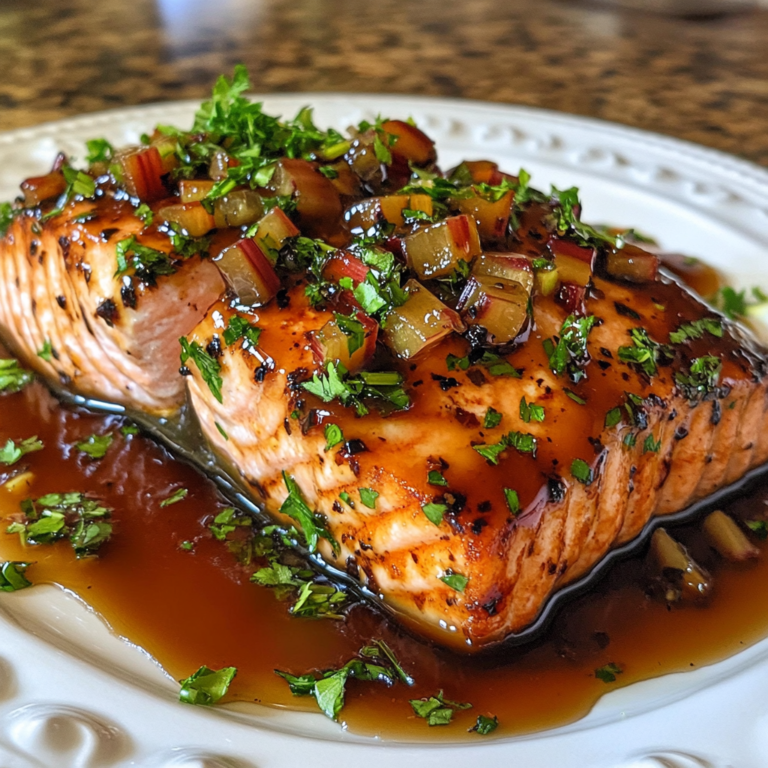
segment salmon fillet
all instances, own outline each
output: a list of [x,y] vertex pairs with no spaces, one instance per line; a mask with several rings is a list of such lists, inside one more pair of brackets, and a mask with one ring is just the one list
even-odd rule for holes
[[581,222],[577,190],[534,191],[525,172],[510,177],[489,161],[465,162],[446,175],[437,168],[434,143],[411,122],[381,119],[352,128],[348,137],[313,126],[310,109],[283,124],[243,98],[248,78],[220,82],[188,132],[159,127],[142,146],[115,151],[105,142],[90,142],[91,166],[79,173],[62,158],[48,175],[23,182],[24,207],[0,207],[0,225],[10,224],[0,243],[0,333],[10,347],[42,376],[83,394],[159,416],[173,414],[187,401],[212,448],[274,518],[297,529],[310,550],[366,588],[415,630],[448,645],[475,651],[530,626],[553,593],[587,573],[614,548],[636,538],[652,517],[672,514],[734,482],[768,459],[766,353],[754,339],[658,268],[658,257]]
[[[262,329],[258,350],[239,343],[220,345],[221,402],[215,398],[195,365],[190,365],[189,399],[211,445],[240,472],[270,513],[278,517],[287,493],[283,471],[296,481],[310,508],[322,514],[339,550],[322,538],[318,547],[325,561],[358,579],[412,626],[446,644],[476,648],[528,627],[552,593],[586,573],[614,547],[635,538],[652,516],[673,513],[721,488],[768,459],[768,443],[762,425],[767,401],[764,357],[734,324],[718,318],[724,334],[686,342],[684,357],[651,378],[617,358],[640,323],[652,338],[666,342],[676,326],[715,314],[671,278],[638,288],[598,279],[585,310],[602,321],[588,334],[586,379],[570,386],[552,372],[541,341],[559,334],[567,313],[551,299],[537,297],[535,331],[508,358],[521,377],[493,376],[481,366],[448,371],[445,358],[467,354],[465,342],[450,338],[404,369],[405,388],[414,398],[410,412],[356,417],[350,409],[319,402],[296,385],[316,368],[305,334],[322,326],[330,316],[309,306],[300,287],[292,290],[287,308],[272,305],[245,313],[224,299],[213,306],[189,338],[205,347],[218,338],[236,313]],[[703,396],[682,392],[674,377],[705,353],[723,361],[717,385]],[[491,465],[472,446],[495,443],[510,430],[535,436],[536,456],[507,447]],[[348,449],[325,451],[324,422],[341,425]],[[524,422],[520,414],[520,399],[543,406],[545,420]],[[435,525],[422,509],[431,502],[446,506],[442,521]],[[309,428],[291,415],[303,400],[313,409]],[[584,461],[592,475],[581,483],[571,470],[574,458]],[[503,488],[517,491],[521,511],[512,515]],[[503,415],[498,428],[482,426],[489,407]],[[438,469],[448,483],[443,487],[428,484],[428,471]],[[467,580],[462,592],[440,579],[453,574]],[[373,510],[364,503],[360,488],[378,492]],[[618,422],[606,428],[606,413],[621,408]],[[626,317],[628,305],[638,317]]]
[[[197,256],[184,260],[176,258],[173,274],[158,275],[156,280],[145,282],[128,275],[116,279],[118,243],[137,234],[144,227],[128,202],[102,201],[97,204],[79,203],[68,207],[64,213],[42,222],[31,216],[18,216],[0,243],[0,328],[7,343],[36,371],[78,393],[156,414],[167,414],[179,408],[184,399],[184,382],[178,375],[178,338],[192,329],[225,288],[222,278],[214,264]],[[173,256],[170,239],[157,233],[141,237],[144,245]],[[94,212],[84,221],[76,220],[89,212]]]

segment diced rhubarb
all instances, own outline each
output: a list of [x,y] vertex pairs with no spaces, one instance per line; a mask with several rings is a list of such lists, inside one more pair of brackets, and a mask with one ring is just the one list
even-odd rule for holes
[[522,255],[511,253],[484,253],[476,260],[472,270],[474,275],[481,276],[501,277],[519,282],[529,294],[533,290],[534,276],[530,259]]
[[562,282],[573,283],[580,286],[586,286],[592,277],[596,256],[595,248],[583,247],[569,241],[552,238],[549,243],[549,247],[554,256],[554,262],[559,274],[559,278]]
[[421,279],[428,279],[448,276],[456,270],[459,261],[470,262],[482,252],[475,221],[464,214],[443,220],[436,224],[428,226],[402,239],[402,249],[409,265]]
[[498,164],[494,162],[485,160],[477,161],[464,161],[461,165],[469,174],[474,183],[486,183],[490,185],[497,185],[501,183],[503,175],[498,169]]
[[203,236],[216,226],[213,217],[203,206],[199,201],[189,203],[181,203],[163,207],[157,211],[157,218],[162,221],[175,223],[181,226],[190,236],[197,237]]
[[353,172],[361,179],[377,188],[380,186],[382,178],[381,173],[381,162],[376,156],[373,145],[373,131],[370,135],[362,134],[353,144],[346,156],[346,160]]
[[208,171],[210,178],[216,181],[220,181],[226,178],[230,167],[235,167],[239,165],[239,161],[232,157],[224,150],[219,150],[213,154],[210,162]]
[[299,228],[310,236],[321,236],[333,231],[341,217],[342,209],[339,193],[330,181],[318,171],[312,163],[302,159],[283,158],[278,163],[270,185],[277,195],[293,195],[296,200]]
[[268,258],[253,239],[245,238],[222,251],[214,260],[228,283],[241,303],[249,305],[263,305],[272,299],[280,289],[281,283]]
[[[417,166],[424,166],[436,162],[436,153],[434,142],[418,128],[406,122],[397,120],[384,121],[381,127],[387,138],[387,142],[393,155],[398,155]],[[391,136],[397,137],[393,140],[389,138]]]
[[569,314],[573,314],[584,315],[584,303],[586,295],[586,287],[570,282],[560,285],[555,297],[557,302],[562,305]]
[[67,183],[61,170],[55,170],[43,176],[29,178],[21,183],[21,189],[23,193],[25,206],[29,207],[33,207],[38,205],[44,201],[59,196],[66,190]]
[[411,194],[408,207],[412,210],[421,211],[431,217],[434,210],[432,198],[428,195],[424,194]]
[[514,201],[514,192],[508,191],[495,201],[489,200],[479,194],[471,197],[453,199],[452,204],[462,212],[470,216],[475,220],[480,238],[484,244],[494,244],[505,240]]
[[337,251],[325,264],[322,275],[324,279],[338,283],[342,278],[346,277],[351,278],[355,287],[361,283],[364,282],[370,270],[359,258],[345,251]]
[[179,195],[182,203],[186,203],[202,201],[209,193],[214,186],[215,182],[209,180],[194,179],[190,180],[179,180]]
[[155,146],[128,149],[118,154],[115,159],[121,170],[122,180],[130,194],[146,202],[162,199],[167,193],[162,177],[165,173],[161,156]]
[[342,160],[329,166],[334,175],[329,179],[331,183],[342,197],[349,198],[361,197],[361,186],[359,177],[353,172],[347,162]]
[[632,244],[626,244],[623,248],[609,250],[606,259],[606,271],[612,277],[621,279],[634,283],[643,283],[655,281],[658,271],[659,259],[656,255],[648,252]]
[[252,224],[259,220],[264,215],[264,208],[262,200],[258,193],[249,189],[235,190],[215,200],[214,207],[214,217],[217,228],[236,227]]
[[350,231],[355,234],[368,232],[372,228],[386,223],[403,226],[402,210],[409,206],[409,195],[393,195],[392,196],[374,197],[368,198],[352,205],[344,213],[344,219],[349,225]]
[[313,331],[309,333],[311,348],[319,364],[323,367],[329,362],[340,362],[349,372],[354,373],[362,369],[371,358],[375,352],[379,326],[375,320],[361,311],[356,311],[352,318],[362,326],[363,337],[361,345],[357,346],[360,341],[353,336],[345,334],[335,318],[329,321],[318,331]]
[[449,308],[417,281],[412,279],[404,286],[409,296],[405,304],[390,311],[386,316],[384,327],[384,341],[395,354],[404,359],[409,359],[435,344],[454,331],[461,331],[464,327],[457,312]]
[[162,134],[158,134],[151,139],[151,145],[158,150],[162,164],[164,173],[168,173],[179,165],[179,160],[176,154],[177,142],[176,137]]
[[549,296],[556,290],[559,284],[559,277],[558,270],[554,267],[550,269],[540,269],[535,272],[535,285],[537,293],[544,296]]
[[299,235],[299,231],[293,223],[279,207],[274,207],[259,220],[257,231],[253,238],[260,246],[263,252],[269,256],[272,261],[276,260],[276,255],[280,250],[287,239]]
[[520,283],[502,278],[483,276],[472,276],[467,283],[457,306],[467,324],[482,326],[487,332],[487,342],[491,344],[506,344],[515,340],[526,325],[528,317],[529,294]]

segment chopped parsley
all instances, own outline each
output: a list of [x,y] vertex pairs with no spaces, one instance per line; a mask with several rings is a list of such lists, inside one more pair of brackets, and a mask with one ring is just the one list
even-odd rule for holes
[[349,677],[363,681],[378,682],[391,686],[399,681],[411,686],[414,681],[404,670],[397,660],[394,654],[384,641],[376,639],[371,645],[361,648],[356,657],[347,662],[338,669],[331,669],[316,673],[309,673],[297,676],[275,669],[276,674],[286,680],[292,693],[297,696],[313,696],[322,712],[331,719],[336,720],[344,705],[346,684]]
[[623,445],[630,448],[635,447],[636,443],[636,434],[633,432],[628,432],[623,439]]
[[623,673],[623,669],[615,663],[611,662],[595,670],[595,677],[606,684],[615,682],[618,675]]
[[337,424],[327,423],[324,429],[324,435],[326,440],[326,444],[324,449],[326,452],[330,450],[334,447],[344,442],[344,437],[341,429]]
[[472,728],[469,729],[469,732],[475,732],[479,735],[487,735],[493,732],[498,726],[498,716],[489,717],[481,714],[479,715],[475,724]]
[[760,540],[764,540],[768,539],[768,523],[764,520],[745,520],[747,526]]
[[643,444],[643,454],[648,453],[656,453],[660,450],[661,444],[661,439],[655,440],[653,434],[649,434],[646,438]]
[[362,504],[370,509],[376,509],[376,501],[380,493],[370,488],[358,488],[360,499]]
[[350,356],[363,347],[365,339],[365,331],[361,322],[353,315],[347,316],[336,313],[334,313],[336,324],[343,334],[347,336],[347,349]]
[[428,482],[430,485],[446,487],[448,486],[448,482],[442,473],[436,470],[430,470],[428,473]]
[[748,292],[746,288],[738,292],[733,288],[729,286],[724,286],[710,299],[710,303],[725,314],[728,318],[734,320],[746,316],[750,307],[756,306],[765,303],[768,299],[764,292],[759,287],[754,287]]
[[446,504],[431,502],[421,506],[421,508],[424,514],[435,526],[439,526],[442,522],[444,515],[448,508]]
[[520,510],[519,496],[516,490],[510,489],[505,487],[503,490],[508,509],[513,516],[517,516],[519,514]]
[[10,358],[0,359],[0,392],[13,393],[18,392],[31,382],[34,375],[30,372],[21,368],[17,360]]
[[11,465],[15,463],[25,455],[32,452],[38,451],[43,449],[43,443],[35,436],[21,440],[17,443],[10,438],[0,450],[0,463],[7,465]]
[[51,361],[55,355],[50,339],[45,339],[43,346],[37,353],[36,355],[47,362],[51,362]]
[[486,429],[492,429],[498,426],[501,422],[502,418],[502,414],[494,409],[493,407],[489,407],[484,415],[483,426]]
[[219,541],[225,541],[229,534],[242,527],[251,527],[253,522],[251,517],[239,511],[232,507],[226,507],[216,514],[208,527],[215,539]]
[[497,465],[499,460],[499,456],[506,448],[510,447],[515,449],[521,453],[529,453],[536,457],[537,447],[537,441],[535,437],[529,434],[513,431],[503,436],[499,443],[488,445],[484,444],[480,444],[472,446],[475,451],[492,464]]
[[78,559],[95,553],[101,545],[109,539],[112,533],[112,524],[108,522],[112,511],[96,500],[86,497],[83,493],[50,493],[35,500],[27,499],[21,502],[21,516],[7,527],[7,533],[18,533],[23,543],[34,545],[49,544],[68,537]]
[[714,390],[718,382],[723,362],[717,357],[709,355],[694,359],[691,363],[687,374],[680,372],[675,373],[675,381],[687,398],[693,400],[704,396]]
[[572,460],[571,469],[571,473],[574,478],[583,484],[588,485],[592,483],[594,478],[592,469],[587,462],[579,458]]
[[134,235],[119,242],[116,247],[117,263],[115,277],[123,276],[131,272],[142,281],[150,285],[155,283],[158,276],[175,274],[176,268],[172,259],[168,254],[144,245],[138,242]]
[[138,427],[134,425],[130,424],[125,424],[120,429],[121,434],[126,437],[131,436],[138,435],[140,431]]
[[534,403],[528,404],[524,395],[521,399],[519,407],[520,418],[526,423],[532,421],[539,422],[543,422],[545,418],[545,412],[543,407]]
[[86,140],[87,155],[86,153],[86,162],[90,164],[99,163],[109,163],[114,155],[114,148],[106,139],[100,138]]
[[620,346],[617,353],[620,361],[637,367],[649,376],[655,375],[658,369],[658,365],[670,362],[674,358],[674,353],[669,346],[660,344],[649,337],[647,330],[641,328],[634,328],[629,331],[633,344],[632,346]]
[[257,346],[263,330],[251,324],[246,318],[239,315],[233,315],[229,320],[227,328],[223,332],[222,336],[226,345],[230,346],[240,339],[244,340],[244,349]]
[[114,438],[112,434],[99,435],[93,434],[86,439],[75,444],[77,449],[83,453],[87,454],[92,459],[97,460],[103,458],[111,445]]
[[182,347],[181,358],[181,365],[184,366],[189,359],[194,361],[203,379],[218,402],[223,403],[221,389],[223,382],[221,375],[221,367],[217,360],[213,357],[196,341],[189,342],[185,337],[181,337],[179,341]]
[[571,390],[565,387],[564,392],[568,397],[575,402],[580,405],[586,405],[586,400],[581,397]]
[[0,591],[9,592],[18,591],[32,586],[32,583],[26,578],[25,573],[29,564],[25,562],[8,561],[0,564]]
[[460,358],[452,354],[447,355],[446,360],[446,366],[449,371],[460,370],[466,371],[472,366],[479,365],[485,368],[491,376],[509,376],[513,378],[520,378],[521,374],[519,370],[512,366],[507,359],[492,352],[485,351],[479,359],[475,359],[474,355]]
[[416,716],[426,720],[429,726],[443,726],[451,723],[455,711],[466,710],[472,708],[472,704],[451,701],[444,698],[442,689],[437,695],[426,698],[410,700],[410,704]]
[[283,470],[282,475],[288,494],[281,507],[280,512],[295,520],[301,528],[309,552],[314,554],[320,537],[327,538],[335,552],[338,548],[338,544],[325,529],[322,518],[311,510],[304,498],[298,485],[292,476]]
[[142,202],[135,211],[136,217],[140,219],[144,227],[146,228],[151,226],[154,219],[154,215],[150,207],[146,204]]
[[587,342],[589,333],[596,323],[598,318],[591,316],[577,318],[573,315],[569,315],[562,325],[560,334],[555,343],[552,339],[544,339],[543,345],[549,360],[549,365],[552,372],[559,376],[567,373],[573,382],[577,383],[586,375],[583,369],[589,359],[587,348]]
[[187,488],[179,488],[171,495],[160,502],[160,507],[163,508],[177,503],[181,501],[187,497],[189,492]]
[[410,399],[402,387],[403,377],[397,372],[363,372],[353,377],[349,376],[347,370],[341,363],[328,361],[325,373],[315,373],[311,381],[302,383],[302,387],[325,402],[330,402],[337,399],[346,407],[354,407],[358,415],[364,415],[370,412],[364,400],[370,398],[380,402],[384,407],[388,406],[401,411],[410,405]]
[[228,434],[222,426],[218,421],[215,421],[214,424],[217,430],[223,438],[227,441],[229,440]]
[[718,338],[723,336],[723,328],[722,321],[718,318],[702,318],[691,322],[682,324],[674,331],[670,333],[670,343],[675,344],[681,344],[690,340],[702,338],[706,332]]
[[202,665],[194,674],[187,678],[179,681],[181,686],[179,700],[184,703],[195,705],[209,706],[218,702],[227,692],[232,681],[237,673],[237,669],[233,667],[226,667],[219,670],[214,670]]
[[469,581],[469,578],[460,573],[449,570],[439,579],[456,592],[463,593]]
[[621,422],[622,418],[622,409],[619,407],[615,407],[607,412],[605,418],[605,427],[609,428],[614,426]]

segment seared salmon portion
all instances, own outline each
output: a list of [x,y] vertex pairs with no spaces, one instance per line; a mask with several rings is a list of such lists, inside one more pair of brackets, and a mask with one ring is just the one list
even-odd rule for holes
[[363,120],[345,134],[315,127],[310,108],[283,122],[244,97],[249,79],[240,67],[231,82],[222,77],[187,131],[161,125],[138,146],[116,149],[103,139],[88,141],[88,168],[78,171],[61,155],[48,174],[23,181],[21,198],[0,208],[0,333],[5,342],[44,377],[84,394],[163,417],[188,402],[213,448],[269,512],[330,565],[348,574],[416,630],[449,645],[475,651],[530,626],[554,592],[590,571],[611,549],[636,538],[653,516],[669,515],[732,483],[768,458],[766,352],[754,339],[661,270],[659,255],[640,248],[634,235],[584,224],[577,189],[534,190],[523,168],[513,177],[488,160],[468,161],[445,173],[438,166],[434,142],[410,120]]
[[[177,409],[184,400],[183,380],[178,375],[178,337],[191,330],[225,288],[220,273],[212,263],[197,256],[184,260],[174,256],[168,237],[159,234],[139,235],[144,226],[129,203],[105,201],[75,204],[45,222],[28,215],[17,217],[0,243],[0,327],[5,341],[39,373],[81,394],[163,415]],[[149,280],[138,279],[132,268],[118,276],[118,244],[138,235],[142,245],[166,256],[171,267]]]
[[[302,386],[317,368],[307,336],[327,323],[330,313],[311,308],[299,287],[293,290],[287,307],[272,305],[246,312],[225,299],[214,305],[189,338],[203,348],[220,350],[215,359],[221,383],[219,400],[194,363],[188,362],[190,401],[212,446],[238,470],[270,512],[279,517],[288,492],[283,472],[296,482],[309,508],[323,515],[333,541],[320,538],[319,550],[326,561],[358,579],[407,622],[445,644],[477,648],[529,626],[554,591],[589,571],[611,548],[635,538],[652,516],[675,512],[731,482],[768,459],[768,444],[762,427],[767,401],[763,357],[735,326],[717,315],[678,284],[666,278],[644,288],[597,279],[585,313],[598,319],[586,337],[586,375],[574,384],[553,371],[543,342],[561,335],[567,312],[550,298],[536,298],[536,329],[507,359],[518,373],[493,375],[493,365],[446,366],[469,351],[463,341],[450,337],[401,370],[413,404],[406,413],[356,415],[353,409],[322,402]],[[678,358],[649,375],[635,363],[623,362],[635,328],[643,326],[651,339],[667,346],[674,329],[707,317],[714,332],[677,344]],[[256,346],[241,338],[228,345],[224,337],[235,316],[262,330]],[[684,384],[705,354],[717,373],[703,390]],[[532,438],[535,449],[513,439],[496,455],[493,448],[511,433]],[[340,426],[344,441],[328,449],[327,424]]]

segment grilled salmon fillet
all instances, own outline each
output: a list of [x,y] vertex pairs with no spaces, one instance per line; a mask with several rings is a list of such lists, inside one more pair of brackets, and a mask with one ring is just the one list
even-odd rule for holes
[[[116,278],[116,244],[137,234],[143,226],[130,203],[104,199],[96,203],[73,204],[60,214],[42,222],[32,216],[18,216],[0,243],[0,326],[4,340],[38,372],[78,393],[156,414],[167,414],[177,409],[185,399],[183,381],[178,375],[178,337],[190,331],[225,288],[222,277],[212,262],[196,257],[184,260],[176,257],[172,274],[158,275],[154,281],[140,281],[127,274]],[[174,257],[169,238],[157,233],[142,236],[142,244]]]
[[410,121],[364,121],[346,136],[314,127],[309,109],[284,124],[242,97],[248,78],[234,85],[222,79],[187,133],[160,126],[141,146],[115,151],[106,141],[89,142],[90,167],[78,172],[61,157],[48,175],[24,181],[20,204],[0,207],[0,292],[0,332],[4,341],[42,376],[83,394],[163,417],[188,403],[212,447],[266,509],[329,564],[359,582],[411,626],[445,644],[475,651],[530,626],[554,592],[588,572],[612,549],[636,538],[651,518],[676,512],[737,480],[768,459],[766,352],[743,328],[727,320],[659,268],[659,259],[625,238],[584,225],[576,189],[536,192],[524,171],[510,177],[489,161],[465,162],[446,175],[439,170],[433,142]]
[[[324,515],[338,550],[322,539],[319,548],[326,561],[358,579],[419,630],[449,645],[479,647],[529,626],[553,592],[590,570],[611,548],[635,538],[652,516],[675,512],[721,488],[768,459],[768,440],[762,427],[767,400],[763,357],[735,325],[715,317],[711,310],[670,278],[639,289],[597,279],[586,310],[601,321],[588,335],[586,379],[570,387],[551,371],[542,341],[560,334],[567,313],[551,299],[539,298],[533,312],[538,322],[528,341],[507,357],[521,377],[495,376],[481,365],[449,372],[445,358],[467,354],[465,342],[449,339],[404,369],[405,389],[414,395],[409,412],[358,418],[348,409],[313,401],[312,427],[292,417],[299,401],[316,400],[298,385],[316,367],[305,334],[324,325],[329,315],[308,305],[300,287],[292,290],[287,308],[272,305],[244,314],[224,300],[213,306],[189,338],[204,346],[219,338],[236,313],[263,329],[258,347],[220,344],[221,402],[215,398],[196,367],[190,364],[189,399],[212,446],[239,470],[269,511],[277,516],[287,493],[282,472],[294,478],[310,507]],[[629,343],[631,330],[642,324],[651,337],[666,342],[673,329],[704,317],[717,320],[724,334],[686,342],[684,358],[651,377],[619,359],[619,349]],[[717,385],[703,396],[681,390],[674,378],[705,353],[723,361]],[[497,443],[509,431],[530,434],[536,439],[536,455],[506,447],[493,465],[472,446]],[[328,452],[322,423],[341,425],[346,445]],[[544,408],[544,420],[524,422],[520,412],[521,399]],[[437,525],[423,511],[429,503],[446,507]],[[499,425],[489,430],[483,426],[489,407],[502,415]],[[520,510],[513,515],[503,489],[517,492]],[[441,472],[446,486],[429,484],[429,470]],[[583,460],[588,476],[575,477],[573,459]],[[378,493],[371,509],[360,488]]]

